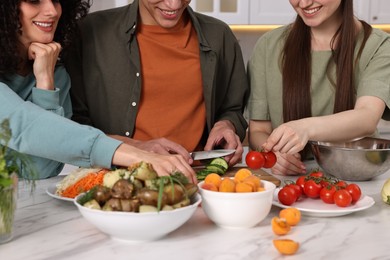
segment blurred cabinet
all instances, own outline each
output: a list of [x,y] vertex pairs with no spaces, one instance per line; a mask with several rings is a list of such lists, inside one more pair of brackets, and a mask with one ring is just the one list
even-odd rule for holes
[[[242,25],[247,24],[286,24],[292,22],[296,15],[295,11],[287,0],[192,0],[190,6],[196,11],[215,17],[224,21],[229,24],[238,24]],[[364,20],[372,24],[381,24],[390,23],[390,0],[354,0],[355,15],[359,18]]]
[[296,16],[296,13],[289,2],[290,1],[284,0],[259,0],[255,1],[250,1],[250,11],[249,16],[250,24],[287,24],[293,22]]
[[201,13],[211,16],[215,17],[229,24],[249,24],[250,22],[248,14],[249,14],[250,0],[191,0],[190,6],[195,10]]
[[90,9],[90,12],[93,12],[101,10],[113,8],[122,6],[126,5],[131,2],[133,2],[133,0],[94,0],[90,2],[92,2],[92,5]]
[[[370,2],[370,20],[369,18],[370,23],[374,23],[383,24],[390,23],[390,1],[388,0],[372,0],[367,2]],[[362,0],[360,1],[365,1],[366,2],[366,0]]]

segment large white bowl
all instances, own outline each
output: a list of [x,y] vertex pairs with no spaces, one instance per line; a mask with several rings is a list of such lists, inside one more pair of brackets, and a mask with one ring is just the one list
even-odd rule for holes
[[78,203],[78,196],[74,201],[75,204],[84,218],[99,229],[99,230],[115,239],[136,243],[154,240],[158,239],[177,229],[190,219],[198,207],[202,200],[200,195],[196,193],[191,201],[191,205],[170,211],[151,212],[143,213],[105,211],[87,208]]
[[235,193],[219,192],[202,189],[203,181],[198,184],[199,190],[202,197],[202,207],[205,213],[208,217],[211,220],[218,226],[223,228],[234,229],[250,228],[255,226],[265,219],[269,213],[272,205],[273,195],[276,186],[271,182],[261,180],[262,184],[264,185],[265,191],[259,192]]

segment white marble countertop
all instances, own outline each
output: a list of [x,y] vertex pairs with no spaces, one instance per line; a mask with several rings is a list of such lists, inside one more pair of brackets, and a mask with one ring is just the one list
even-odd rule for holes
[[[277,215],[280,208],[273,206],[267,218],[254,228],[241,230],[229,230],[216,227],[206,216],[199,207],[193,217],[180,228],[159,240],[135,245],[113,240],[99,231],[82,217],[72,202],[61,201],[48,196],[45,191],[48,186],[59,181],[64,176],[59,176],[46,180],[39,181],[35,192],[31,195],[29,191],[30,187],[21,181],[15,224],[14,237],[12,241],[0,246],[0,258],[9,260],[14,259],[125,259],[159,259],[182,260],[201,259],[205,260],[270,259],[284,259],[273,246],[271,241],[277,236],[272,233],[270,222],[272,217]],[[390,259],[389,249],[390,233],[390,206],[382,202],[380,195],[381,188],[385,180],[390,177],[390,171],[370,181],[358,183],[361,187],[364,194],[372,197],[375,201],[375,205],[366,210],[339,217],[320,218],[303,216],[301,221],[286,237],[300,242],[301,246],[297,254],[286,258],[301,259]]]

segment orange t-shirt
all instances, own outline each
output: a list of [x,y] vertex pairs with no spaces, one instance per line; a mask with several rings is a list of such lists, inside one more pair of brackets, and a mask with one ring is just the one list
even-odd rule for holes
[[199,45],[196,33],[188,19],[183,19],[173,28],[168,30],[159,26],[149,25],[141,25],[137,37],[140,50],[142,73],[142,90],[140,103],[135,126],[134,139],[139,140],[148,140],[163,137],[180,144],[189,151],[194,150],[200,142],[206,122],[206,112],[203,94],[203,89],[199,56]]

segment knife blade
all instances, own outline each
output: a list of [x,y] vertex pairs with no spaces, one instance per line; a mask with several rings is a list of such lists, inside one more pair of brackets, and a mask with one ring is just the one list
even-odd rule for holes
[[219,150],[201,151],[191,152],[190,154],[194,161],[195,160],[200,160],[216,158],[226,156],[231,154],[235,152],[235,150],[233,149],[217,149]]

